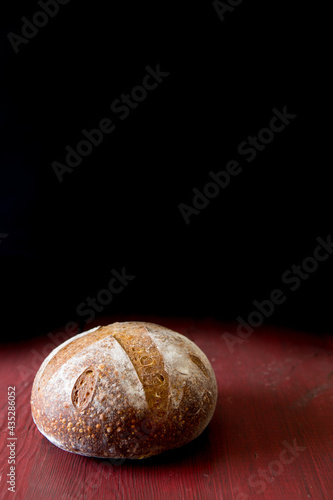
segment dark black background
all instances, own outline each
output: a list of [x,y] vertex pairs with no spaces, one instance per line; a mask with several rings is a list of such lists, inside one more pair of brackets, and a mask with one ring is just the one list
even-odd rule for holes
[[[157,2],[82,2],[72,0],[15,55],[6,34],[11,31],[20,35],[23,15],[31,19],[40,6],[34,1],[3,3],[1,7],[1,178],[0,233],[9,235],[1,240],[1,322],[4,338],[45,332],[77,319],[76,307],[89,295],[93,297],[109,283],[111,269],[123,269],[137,278],[103,310],[103,314],[209,316],[232,321],[239,315],[246,317],[254,308],[252,301],[266,299],[274,288],[282,288],[281,274],[313,253],[318,235],[325,239],[332,231],[331,215],[330,160],[325,151],[329,142],[325,116],[325,87],[328,71],[320,33],[321,11],[288,2],[262,2],[245,0],[221,21],[212,2],[161,4]],[[147,64],[153,68],[157,65],[170,74],[125,121],[116,120],[117,129],[59,184],[50,163],[64,160],[66,145],[74,146],[82,139],[81,130],[95,128],[103,117],[112,117],[110,103],[142,82]],[[191,203],[194,187],[204,189],[210,171],[220,171],[230,159],[239,159],[238,144],[270,123],[273,107],[282,110],[284,106],[298,117],[249,163],[241,159],[243,170],[199,215],[193,215],[187,226],[178,209],[179,203]],[[332,329],[331,290],[333,258],[322,264],[271,316],[270,322],[321,333]]]

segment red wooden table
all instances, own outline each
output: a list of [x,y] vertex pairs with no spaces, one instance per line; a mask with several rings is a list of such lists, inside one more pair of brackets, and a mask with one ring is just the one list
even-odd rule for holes
[[[29,400],[33,378],[43,358],[60,342],[61,336],[48,336],[31,339],[15,344],[2,344],[0,369],[1,383],[1,498],[37,500],[102,499],[196,499],[207,500],[282,499],[287,500],[308,499],[333,499],[333,335],[316,336],[306,333],[264,326],[255,330],[251,336],[229,348],[224,333],[235,334],[235,325],[209,320],[158,318],[134,318],[159,323],[188,336],[206,353],[215,371],[219,389],[219,398],[213,419],[202,435],[187,446],[144,460],[111,461],[84,457],[60,450],[39,433],[32,420]],[[7,423],[7,388],[15,385],[16,409],[15,441],[9,434]],[[8,491],[10,467],[8,460],[11,449],[15,457],[15,493]],[[86,328],[126,319],[117,317],[89,324]]]

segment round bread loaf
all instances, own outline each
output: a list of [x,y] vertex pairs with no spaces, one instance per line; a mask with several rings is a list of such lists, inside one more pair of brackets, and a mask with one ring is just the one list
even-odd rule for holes
[[54,444],[64,450],[86,456],[106,458],[145,458],[185,444],[197,437],[205,428],[211,419],[216,405],[217,389],[215,374],[207,357],[192,341],[180,334],[156,324],[143,322],[123,322],[95,328],[77,335],[54,349],[42,364],[34,380],[31,397],[32,416],[39,431]]

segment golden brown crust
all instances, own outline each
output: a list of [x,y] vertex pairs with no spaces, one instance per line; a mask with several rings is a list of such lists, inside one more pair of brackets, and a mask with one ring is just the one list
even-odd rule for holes
[[169,377],[164,368],[163,357],[150,337],[146,326],[132,327],[130,334],[128,331],[128,326],[119,323],[110,328],[110,332],[119,343],[128,355],[141,382],[146,396],[146,400],[153,420],[159,420],[165,418],[168,412]]
[[31,398],[32,415],[39,430],[52,442],[62,449],[87,456],[121,458],[144,458],[183,445],[198,436],[208,424],[214,412],[217,396],[216,380],[212,367],[203,352],[187,338],[162,326],[143,322],[125,322],[112,324],[78,335],[53,351],[40,368],[35,378]]
[[74,356],[78,353],[83,349],[109,335],[109,331],[98,329],[87,336],[80,338],[73,342],[67,345],[61,349],[61,354],[52,358],[45,368],[40,378],[39,383],[39,390],[42,389],[47,382],[59,368],[61,366],[67,362],[67,360]]

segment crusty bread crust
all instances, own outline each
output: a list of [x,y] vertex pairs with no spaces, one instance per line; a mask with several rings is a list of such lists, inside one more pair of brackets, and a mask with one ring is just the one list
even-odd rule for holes
[[31,397],[32,416],[40,432],[54,444],[67,451],[87,456],[109,458],[145,458],[185,444],[197,437],[207,426],[214,412],[217,398],[217,386],[214,372],[208,358],[192,341],[180,334],[156,324],[144,322],[124,322],[96,328],[78,335],[56,348],[44,361],[35,377]]

